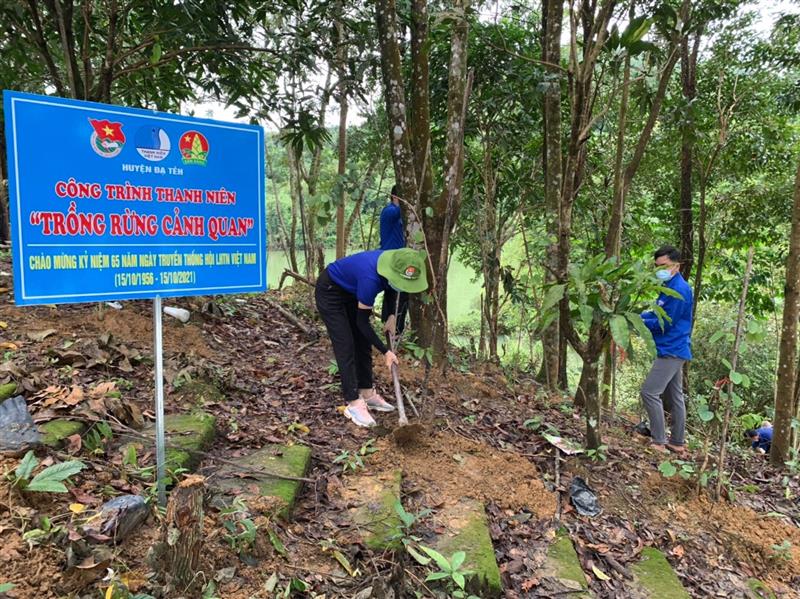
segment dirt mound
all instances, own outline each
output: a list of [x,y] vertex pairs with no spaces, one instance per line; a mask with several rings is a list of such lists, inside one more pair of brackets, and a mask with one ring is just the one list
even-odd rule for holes
[[515,453],[498,451],[486,445],[455,435],[444,432],[420,438],[412,445],[398,447],[386,438],[377,443],[379,450],[370,460],[370,464],[378,467],[401,468],[407,481],[418,486],[428,497],[427,505],[436,506],[453,502],[466,496],[485,502],[495,502],[501,507],[517,510],[526,508],[535,513],[538,518],[551,518],[555,511],[555,496],[544,488],[536,468],[529,460]]
[[[64,305],[56,307],[35,306],[22,308],[9,304],[0,306],[0,319],[8,323],[8,329],[2,332],[4,337],[16,342],[27,342],[26,333],[55,329],[56,334],[49,336],[41,347],[45,349],[52,345],[64,343],[64,337],[71,337],[75,335],[92,337],[109,333],[122,342],[149,347],[153,344],[152,306],[143,302],[124,302],[122,310],[117,310],[98,303],[89,311],[86,304]],[[191,323],[184,325],[166,315],[163,319],[163,336],[165,349],[171,352],[193,353],[206,358],[212,357],[213,352],[205,340],[203,331]]]
[[[758,513],[748,508],[722,503],[716,503],[699,496],[675,508],[675,516],[690,529],[700,530],[707,529],[709,521],[716,523],[720,534],[725,537],[729,549],[741,562],[754,564],[756,571],[762,571],[777,575],[781,578],[800,576],[800,529],[777,518]],[[786,540],[791,544],[784,549],[778,549]]]

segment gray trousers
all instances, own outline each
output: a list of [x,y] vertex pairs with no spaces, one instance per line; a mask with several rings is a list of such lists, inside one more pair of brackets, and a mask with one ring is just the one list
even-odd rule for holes
[[655,361],[641,389],[640,394],[649,420],[652,442],[656,444],[666,444],[666,437],[664,408],[665,404],[669,407],[671,414],[671,444],[678,445],[684,444],[686,413],[683,390],[682,377],[682,370],[685,360],[678,358],[664,358],[658,357]]

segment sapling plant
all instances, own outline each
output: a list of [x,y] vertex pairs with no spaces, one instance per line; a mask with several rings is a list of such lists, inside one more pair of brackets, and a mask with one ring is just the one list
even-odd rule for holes
[[13,472],[6,473],[6,478],[12,482],[12,486],[22,491],[29,492],[44,492],[67,493],[67,487],[63,484],[84,468],[85,464],[80,461],[70,461],[52,465],[46,468],[32,478],[30,477],[40,462],[33,451],[28,451]]
[[241,556],[248,553],[253,547],[255,543],[258,527],[249,516],[248,508],[242,499],[237,497],[230,506],[221,510],[222,522],[226,532],[224,537],[231,549],[235,550],[237,554]]
[[345,473],[348,471],[355,472],[356,470],[364,468],[364,458],[378,451],[374,445],[375,439],[371,438],[362,445],[357,451],[353,452],[349,450],[343,450],[333,461],[334,464],[342,464],[342,472]]
[[412,553],[411,555],[423,566],[435,565],[439,570],[431,570],[425,580],[426,582],[441,581],[445,585],[448,597],[460,599],[480,599],[472,595],[468,595],[465,589],[466,585],[466,577],[474,572],[462,568],[467,555],[462,551],[456,551],[449,559],[432,548],[420,545],[420,548],[428,557]]

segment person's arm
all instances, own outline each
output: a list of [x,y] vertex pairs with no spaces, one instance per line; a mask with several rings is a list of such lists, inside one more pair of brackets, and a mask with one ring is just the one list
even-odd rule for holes
[[389,351],[385,344],[380,339],[373,329],[370,321],[370,317],[372,313],[372,306],[367,306],[359,302],[358,306],[356,322],[359,332],[376,348],[384,355]]
[[645,324],[651,332],[658,333],[666,333],[672,326],[673,322],[678,318],[685,307],[686,301],[682,297],[678,298],[665,294],[661,294],[660,298],[663,298],[661,306],[667,316],[662,316],[662,322],[653,311],[643,313],[642,316]]
[[372,306],[366,305],[359,301],[358,304],[356,322],[359,332],[375,347],[384,355],[387,368],[391,369],[393,364],[399,364],[398,360],[394,352],[388,349],[375,332],[370,323],[370,318],[372,311]]

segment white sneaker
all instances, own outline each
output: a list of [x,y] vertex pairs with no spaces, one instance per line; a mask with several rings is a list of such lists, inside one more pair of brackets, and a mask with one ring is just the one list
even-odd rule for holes
[[368,407],[374,410],[382,412],[390,412],[395,410],[395,406],[385,401],[378,393],[374,393],[372,396],[366,399],[366,403]]
[[376,426],[376,422],[370,413],[364,400],[357,400],[346,407],[343,414],[355,424],[362,427],[372,427]]

